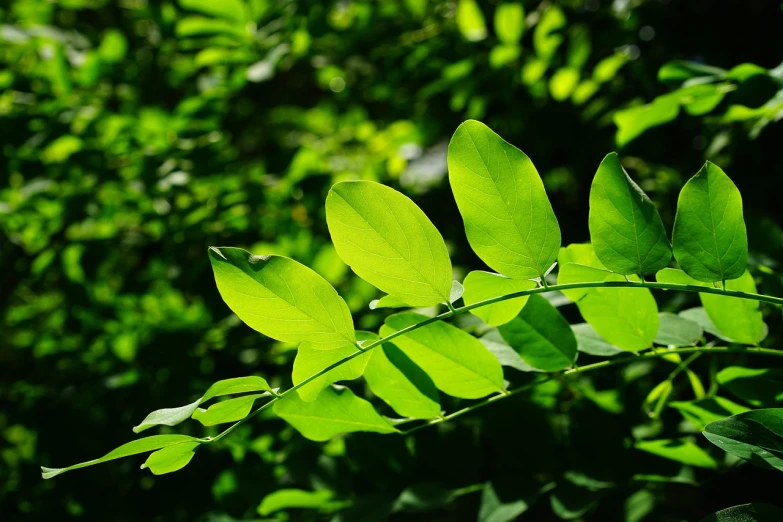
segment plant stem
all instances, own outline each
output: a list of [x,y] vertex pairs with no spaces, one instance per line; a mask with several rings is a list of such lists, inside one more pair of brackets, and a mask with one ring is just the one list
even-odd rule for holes
[[[489,305],[516,298],[535,294],[583,288],[646,288],[715,294],[765,302],[777,305],[783,305],[783,298],[728,290],[706,286],[687,285],[670,283],[621,281],[604,281],[600,282],[584,282],[556,285],[542,286],[488,299],[458,308],[449,305],[450,310],[392,333],[383,338],[366,345],[352,354],[330,365],[283,392],[213,438],[202,439],[207,444],[221,439],[242,424],[246,422],[277,401],[330,371],[388,341],[433,323]],[[445,417],[431,422],[435,423],[447,420],[456,414],[460,414],[503,397],[507,397],[523,390],[517,389],[490,398],[484,403],[480,403]],[[564,372],[558,375],[566,375],[621,363],[614,360],[608,360]],[[768,353],[783,356],[783,351],[758,348],[752,350],[756,353]],[[728,347],[722,350],[714,348],[699,348],[705,351],[729,351]],[[627,361],[639,360],[640,355],[635,355]],[[674,353],[673,349],[661,353]]]
[[402,432],[403,436],[412,433],[424,428],[450,420],[497,401],[520,393],[557,378],[589,372],[608,367],[646,359],[655,359],[674,353],[679,354],[688,353],[695,354],[690,358],[681,364],[671,373],[675,376],[683,370],[695,357],[705,353],[755,353],[783,357],[783,350],[776,350],[765,348],[757,348],[750,350],[736,349],[728,347],[690,347],[648,352],[631,356],[620,357],[570,369],[555,375],[536,380],[502,394],[494,395],[484,400],[447,415],[429,421],[425,423]]

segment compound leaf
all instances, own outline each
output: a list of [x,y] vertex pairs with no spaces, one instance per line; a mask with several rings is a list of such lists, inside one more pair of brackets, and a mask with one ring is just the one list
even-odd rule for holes
[[289,394],[274,403],[273,411],[290,424],[306,438],[316,441],[326,441],[338,434],[361,431],[383,433],[393,433],[398,431],[390,423],[377,412],[369,402],[354,395],[351,390],[346,388],[338,389],[331,387],[324,390],[315,401],[305,402],[296,394]]
[[535,368],[545,371],[554,372],[571,366],[576,359],[577,351],[577,341],[569,324],[556,308],[550,304],[547,299],[539,295],[532,295],[518,317],[510,322],[499,327],[499,331],[508,344],[518,352],[523,360]]
[[336,348],[335,344],[343,341],[354,342],[355,338],[351,314],[345,302],[325,279],[309,268],[289,258],[273,255],[257,256],[238,248],[211,247],[209,253],[218,289],[223,299],[234,313],[249,326],[267,336],[280,341],[294,343],[310,342],[325,349]]
[[738,189],[721,168],[707,161],[705,166],[685,184],[679,196],[673,232],[673,247],[674,255],[682,269],[694,279],[707,283],[739,278],[745,271],[748,254],[746,229],[743,217],[742,199]]
[[[468,305],[488,299],[535,288],[537,284],[533,281],[508,278],[502,275],[483,271],[472,271],[466,276],[464,283],[465,291],[463,295],[464,304]],[[472,314],[476,315],[489,325],[498,326],[508,322],[518,315],[528,301],[528,295],[503,301],[471,310]]]
[[443,238],[421,209],[406,196],[386,186],[371,181],[344,181],[333,185],[326,199],[327,224],[339,256],[359,276],[383,291],[412,306],[429,306],[448,301],[452,282],[452,267]]
[[[480,398],[503,390],[503,374],[501,364],[476,338],[456,327],[443,322],[435,322],[396,338],[394,342],[407,356],[430,376],[438,389],[452,396],[470,399]],[[379,332],[383,337],[407,327],[424,321],[428,318],[410,311],[389,316]]]
[[589,230],[596,255],[608,269],[619,274],[640,275],[655,272],[667,266],[671,258],[671,248],[662,222],[655,206],[645,193],[627,174],[616,153],[609,153],[600,164],[591,186],[590,197]]
[[470,120],[460,125],[451,140],[448,150],[449,179],[459,210],[463,217],[468,240],[472,248],[485,263],[496,271],[512,278],[527,279],[542,276],[556,259],[561,239],[559,226],[539,175],[529,158],[521,151],[508,143],[482,123]]
[[[341,344],[339,348],[331,350],[314,349],[310,343],[303,343],[299,347],[294,363],[292,378],[293,384],[297,385],[319,372],[349,356],[357,354],[359,350],[355,344],[346,343]],[[368,353],[359,355],[319,376],[296,390],[301,399],[307,402],[316,400],[323,389],[332,384],[340,381],[357,379],[361,377],[372,353]]]

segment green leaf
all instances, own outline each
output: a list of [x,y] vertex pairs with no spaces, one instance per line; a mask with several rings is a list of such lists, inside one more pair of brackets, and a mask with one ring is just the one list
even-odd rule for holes
[[374,349],[364,374],[365,379],[371,391],[389,405],[400,415],[407,418],[431,419],[440,415],[441,411],[438,393],[436,387],[431,378],[394,344],[385,342],[383,345]]
[[549,90],[554,101],[564,101],[571,95],[579,82],[580,77],[579,70],[572,67],[563,67],[556,70],[550,79],[549,84]]
[[713,422],[707,425],[704,431],[705,437],[711,442],[727,452],[750,462],[760,467],[773,468],[783,471],[783,408],[754,410],[738,414],[731,417]]
[[753,503],[736,506],[719,511],[701,520],[701,522],[778,522],[783,519],[783,509],[770,504],[758,503]]
[[735,396],[755,407],[766,407],[773,406],[783,400],[783,369],[777,368],[764,368],[756,369],[733,366],[722,369],[715,377],[719,384]]
[[[344,343],[338,348],[331,350],[314,349],[310,343],[303,343],[299,348],[294,363],[292,378],[293,384],[297,385],[310,377],[349,356],[356,354],[359,349],[355,344]],[[356,356],[347,362],[336,367],[299,388],[297,392],[302,400],[309,402],[315,400],[323,389],[336,382],[356,379],[362,376],[371,357],[372,352]],[[373,341],[378,339],[378,335],[368,332],[357,331],[356,334],[360,341]]]
[[659,328],[654,341],[655,343],[665,345],[685,347],[690,346],[695,346],[701,338],[703,333],[702,327],[697,323],[676,314],[668,313],[659,313]]
[[[659,322],[657,304],[648,288],[592,288],[588,289],[567,290],[563,292],[570,299],[576,302],[582,316],[604,340],[617,347],[629,351],[637,351],[651,346],[658,330]],[[625,281],[623,276],[583,265],[571,263],[562,265],[558,277],[558,284],[594,281]]]
[[478,522],[511,522],[518,519],[521,514],[528,510],[529,506],[528,502],[522,498],[518,498],[509,502],[503,502],[495,490],[491,482],[487,482],[482,492],[480,509],[478,515]]
[[699,430],[703,431],[707,425],[711,422],[723,419],[732,415],[748,411],[748,408],[735,403],[723,397],[715,396],[694,401],[686,402],[682,402],[678,401],[669,403],[670,406],[676,409]]
[[[702,293],[699,296],[708,317],[714,326],[726,338],[734,342],[746,344],[758,344],[767,334],[758,301],[733,297]],[[708,287],[712,285],[694,279],[681,270],[667,268],[657,273],[655,278],[660,282]],[[731,290],[752,293],[756,293],[756,285],[750,273],[746,271],[740,278],[726,281],[726,289]]]
[[528,279],[542,276],[556,259],[560,243],[560,229],[540,177],[529,158],[521,151],[508,143],[482,123],[470,120],[459,126],[451,140],[448,150],[449,179],[457,204],[462,215],[468,240],[472,248],[485,263],[496,271],[514,279]]
[[256,256],[238,248],[219,248],[211,247],[209,253],[218,289],[223,299],[232,311],[249,326],[267,336],[283,342],[298,343],[309,341],[316,347],[330,349],[345,341],[353,343],[355,338],[351,314],[345,302],[328,282],[311,269],[289,258],[274,255]]
[[550,6],[541,16],[534,30],[533,39],[533,43],[535,51],[539,58],[548,62],[553,56],[563,41],[563,36],[560,30],[566,27],[567,21],[561,9],[556,6]]
[[273,411],[290,424],[306,438],[316,441],[326,441],[338,434],[361,431],[383,433],[393,433],[398,431],[388,421],[379,414],[368,401],[355,396],[351,390],[346,388],[338,389],[331,387],[319,394],[317,400],[310,402],[303,401],[298,394],[288,394],[274,403]]
[[149,468],[153,474],[158,475],[174,472],[183,468],[190,462],[194,455],[196,450],[201,444],[200,442],[186,442],[169,446],[152,453],[141,467],[141,469]]
[[[533,281],[516,279],[510,279],[502,275],[483,271],[471,271],[464,280],[465,291],[462,299],[467,306],[488,299],[535,288],[537,284]],[[523,296],[474,309],[470,312],[477,316],[490,326],[498,326],[508,322],[518,315],[528,301],[528,296]]]
[[658,456],[685,464],[708,469],[717,469],[718,465],[716,461],[704,450],[691,441],[685,439],[659,440],[641,441],[636,443],[635,447],[641,450]]
[[695,322],[701,326],[704,332],[711,334],[721,339],[729,342],[733,342],[733,340],[728,338],[720,332],[709,317],[704,307],[695,307],[681,311],[678,315],[693,322]]
[[499,327],[499,331],[508,344],[517,351],[525,362],[538,369],[551,372],[558,371],[571,366],[576,359],[577,351],[577,342],[569,324],[556,308],[550,304],[547,299],[539,295],[532,295],[518,317],[510,322]]
[[182,435],[156,435],[143,438],[122,445],[100,458],[84,462],[63,468],[52,468],[42,467],[42,475],[44,479],[48,479],[71,470],[87,467],[123,457],[149,452],[177,444],[198,441],[193,437]]
[[572,324],[571,328],[577,340],[577,349],[582,352],[592,355],[605,357],[615,355],[624,352],[602,338],[589,323],[580,323],[576,324]]
[[651,273],[666,267],[671,259],[671,248],[662,222],[655,206],[643,191],[629,176],[620,162],[616,153],[609,153],[600,164],[591,186],[590,197],[589,230],[596,255],[608,269],[619,274],[640,275]]
[[220,0],[218,3],[211,0],[179,0],[180,6],[185,9],[233,21],[239,23],[244,23],[246,19],[246,15],[244,6],[241,0]]
[[673,232],[673,245],[674,255],[683,271],[697,280],[709,283],[739,278],[745,271],[748,254],[746,230],[743,217],[742,200],[738,189],[725,173],[715,164],[707,162],[697,174],[686,183],[679,196]]
[[493,354],[502,366],[510,367],[523,372],[531,372],[540,371],[530,365],[521,358],[520,354],[505,341],[497,329],[492,329],[478,340]]
[[319,509],[328,507],[335,504],[332,500],[333,496],[332,492],[327,490],[309,491],[297,489],[282,489],[272,492],[264,497],[257,509],[258,514],[265,517],[277,511],[294,508],[307,509]]
[[645,399],[644,403],[644,407],[647,413],[651,418],[655,419],[659,418],[660,414],[667,402],[670,395],[673,390],[673,383],[671,379],[666,380],[661,382],[651,390]]
[[465,39],[472,42],[483,40],[487,35],[485,19],[479,6],[475,0],[458,0],[456,12],[456,20],[458,28]]
[[669,96],[660,96],[647,105],[637,106],[615,112],[614,121],[618,128],[615,140],[618,146],[624,146],[651,128],[667,123],[675,119],[679,113],[679,102],[677,98]]
[[370,302],[369,307],[372,311],[379,308],[408,308],[412,306],[396,297],[387,295],[380,298],[381,299],[376,299]]
[[[430,376],[438,389],[452,396],[470,399],[480,398],[503,390],[503,375],[502,368],[498,361],[476,338],[456,327],[443,322],[436,322],[417,329],[395,339],[394,343],[412,360]],[[426,320],[426,316],[408,312],[389,316],[380,331],[381,336],[385,337],[394,332]]]
[[522,37],[524,30],[524,9],[522,3],[504,3],[497,6],[494,17],[494,24],[495,32],[499,40],[505,44],[517,44]]
[[254,394],[222,401],[212,405],[207,409],[197,409],[191,416],[205,426],[211,426],[219,424],[238,421],[244,418],[249,414],[256,399],[263,397],[261,394]]
[[161,409],[151,413],[138,425],[133,428],[134,433],[138,433],[151,427],[158,425],[172,426],[178,424],[191,417],[199,405],[215,397],[234,394],[260,391],[273,392],[271,388],[265,379],[255,376],[250,376],[222,380],[213,384],[202,397],[190,404],[181,407]]
[[328,228],[340,258],[362,278],[383,291],[413,306],[429,306],[448,301],[452,282],[452,267],[445,244],[440,234],[420,208],[404,195],[386,186],[371,181],[344,181],[334,185],[327,196],[326,211]]

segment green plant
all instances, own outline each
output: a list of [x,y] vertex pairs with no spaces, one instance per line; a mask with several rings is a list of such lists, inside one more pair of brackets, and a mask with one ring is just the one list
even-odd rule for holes
[[[283,391],[257,376],[218,381],[200,398],[187,406],[154,411],[133,430],[137,432],[156,426],[173,426],[191,417],[206,426],[234,423],[214,436],[154,435],[125,444],[99,459],[60,469],[43,468],[43,478],[129,455],[152,452],[143,465],[158,475],[185,467],[199,448],[217,442],[257,415],[271,411],[312,441],[326,441],[339,434],[360,431],[406,435],[548,383],[612,366],[660,358],[678,365],[668,378],[653,389],[646,401],[653,416],[659,413],[679,375],[686,374],[698,401],[679,405],[704,426],[706,438],[742,458],[781,469],[783,442],[779,409],[769,408],[743,414],[725,407],[726,415],[698,407],[706,392],[689,365],[700,355],[736,353],[781,357],[783,351],[758,346],[768,333],[759,304],[783,305],[783,298],[756,293],[755,280],[747,269],[748,249],[740,193],[722,169],[709,162],[684,186],[679,199],[671,244],[654,204],[624,170],[616,154],[609,154],[599,167],[591,188],[589,225],[592,243],[562,246],[559,225],[540,178],[529,158],[481,123],[468,120],[457,129],[448,150],[449,177],[470,244],[481,259],[499,273],[471,272],[462,284],[453,280],[447,245],[427,216],[407,197],[375,181],[342,181],[333,186],[326,201],[326,219],[337,253],[360,277],[388,294],[374,304],[375,308],[413,308],[388,316],[377,333],[356,330],[349,308],[333,287],[313,270],[285,256],[255,255],[238,248],[211,247],[209,255],[220,294],[235,314],[250,327],[278,341],[299,345],[290,387]],[[637,449],[696,467],[718,468],[717,460],[691,440],[639,440]],[[726,368],[717,379],[735,394],[766,407],[779,399],[780,392],[748,385],[748,379],[765,379],[766,371]],[[699,293],[703,306],[676,314],[660,313],[651,289]],[[571,325],[544,295],[560,292],[576,304],[586,323]],[[483,336],[479,339],[446,320],[469,313],[483,320]],[[438,390],[454,398],[476,401],[449,413],[441,412]],[[371,401],[335,383],[365,377]],[[591,364],[576,366],[578,352],[609,357]],[[371,402],[373,395],[403,418],[383,416]],[[519,380],[519,374],[504,375],[503,365],[534,376]],[[214,397],[234,395],[203,410],[199,406]],[[556,283],[547,279],[558,264]],[[668,267],[674,257],[680,269]],[[269,399],[253,411],[254,402]]]

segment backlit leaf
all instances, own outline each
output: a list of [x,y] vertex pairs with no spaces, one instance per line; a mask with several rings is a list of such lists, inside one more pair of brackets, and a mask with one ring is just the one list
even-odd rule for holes
[[[481,271],[471,271],[464,280],[465,293],[463,295],[464,304],[468,305],[488,299],[535,288],[537,284],[531,280],[510,279],[499,274]],[[508,322],[518,315],[528,300],[528,295],[503,301],[471,310],[471,313],[479,317],[486,323],[492,326],[498,326]]]
[[692,442],[686,439],[678,440],[674,439],[672,440],[654,440],[637,442],[635,446],[638,449],[658,456],[685,464],[708,469],[717,469],[718,465],[716,461],[704,450]]
[[329,506],[332,502],[333,495],[331,491],[325,490],[309,491],[297,489],[280,489],[265,496],[256,510],[260,515],[265,517],[275,512],[287,509],[295,508],[304,509],[317,509]]
[[518,317],[510,322],[499,327],[499,331],[508,344],[518,352],[523,360],[535,368],[546,371],[557,371],[571,366],[576,359],[577,349],[577,343],[574,335],[568,323],[556,308],[552,306],[546,298],[538,295],[533,295]]
[[456,11],[456,19],[457,25],[464,38],[469,41],[479,41],[485,39],[487,34],[485,19],[479,6],[475,0],[458,0]]
[[460,125],[449,144],[448,155],[449,178],[456,201],[464,220],[466,233],[471,247],[485,263],[496,271],[512,278],[527,279],[542,276],[556,259],[560,245],[560,229],[540,177],[529,158],[520,150],[506,142],[484,124],[471,120]]
[[174,472],[183,468],[190,462],[201,443],[197,442],[186,442],[169,446],[152,453],[141,467],[142,469],[149,468],[153,474],[158,475]]
[[502,3],[496,7],[494,19],[494,26],[496,35],[500,41],[506,44],[517,44],[523,35],[524,27],[524,9],[522,3]]
[[256,399],[264,396],[259,394],[254,394],[226,400],[212,405],[207,409],[197,409],[191,416],[205,426],[211,426],[223,423],[234,422],[243,419],[249,414]]
[[659,313],[659,328],[654,341],[656,344],[679,346],[695,346],[701,338],[703,333],[702,327],[697,323],[675,314],[669,313]]
[[676,409],[699,430],[703,431],[707,424],[711,422],[723,419],[732,415],[748,411],[748,408],[735,403],[723,397],[716,396],[689,402],[683,402],[677,401],[669,403],[670,406]]
[[674,255],[683,271],[695,279],[704,282],[722,281],[739,278],[745,271],[748,254],[748,250],[741,195],[732,181],[717,165],[707,162],[697,174],[686,183],[679,196],[673,234],[673,245]]
[[406,196],[386,186],[371,181],[344,181],[334,185],[327,196],[326,209],[328,227],[339,256],[361,277],[383,291],[412,306],[428,306],[448,301],[452,282],[452,267],[445,244],[440,234],[421,209]]
[[[394,339],[394,343],[415,363],[429,375],[440,390],[455,397],[474,399],[484,397],[492,393],[499,392],[503,390],[503,375],[501,366],[495,357],[476,338],[454,326],[443,322],[435,322]],[[381,336],[385,337],[392,333],[427,319],[424,315],[407,312],[389,316],[380,331]]]
[[390,423],[377,412],[369,402],[354,395],[350,388],[337,389],[330,387],[321,392],[315,401],[305,402],[298,395],[292,393],[275,402],[273,408],[275,413],[290,424],[306,438],[317,441],[326,441],[338,434],[361,431],[384,433],[393,433],[397,431]]
[[249,326],[267,336],[280,341],[298,343],[309,341],[315,348],[332,349],[342,341],[355,342],[352,318],[348,307],[332,286],[313,270],[289,258],[274,255],[256,256],[238,248],[218,248],[212,247],[209,253],[218,289],[223,299],[232,311]]
[[637,184],[630,178],[620,162],[616,153],[611,153],[604,158],[591,185],[589,223],[591,239],[597,256],[608,269],[619,274],[640,275],[655,272],[667,266],[671,258],[671,248],[662,222],[655,206]]
[[571,328],[575,335],[577,342],[577,347],[579,351],[597,356],[613,356],[624,351],[602,338],[589,323],[579,323],[577,324],[572,324]]

